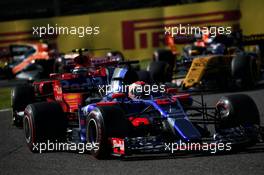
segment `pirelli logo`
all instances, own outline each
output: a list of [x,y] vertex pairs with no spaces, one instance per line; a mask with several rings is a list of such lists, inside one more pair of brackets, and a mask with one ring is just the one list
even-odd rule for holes
[[122,42],[124,50],[132,50],[140,48],[142,49],[147,48],[151,48],[151,47],[155,48],[164,45],[164,27],[181,25],[193,25],[197,26],[216,25],[220,26],[226,23],[230,23],[233,29],[239,27],[239,20],[241,17],[240,10],[233,10],[231,11],[223,11],[204,13],[188,15],[176,16],[172,16],[161,18],[156,18],[142,19],[136,20],[122,21]]
[[56,41],[58,36],[56,35],[46,35],[41,38],[32,36],[32,32],[31,30],[27,30],[27,31],[7,32],[0,33],[0,51],[6,50],[9,45],[14,43],[25,42],[31,42],[38,41],[41,39],[45,39],[43,40],[49,41],[49,47],[52,48],[57,48],[57,41]]

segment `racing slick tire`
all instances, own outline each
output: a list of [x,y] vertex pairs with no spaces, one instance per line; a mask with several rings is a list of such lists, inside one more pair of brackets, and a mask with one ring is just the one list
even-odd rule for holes
[[257,142],[258,138],[258,130],[260,123],[260,117],[258,109],[255,103],[252,98],[247,95],[243,94],[236,94],[234,95],[229,95],[221,98],[218,102],[216,106],[218,112],[220,116],[220,122],[216,128],[216,131],[224,130],[226,129],[239,127],[243,127],[245,132],[251,143],[255,144]]
[[166,62],[162,61],[153,61],[155,62],[151,62],[149,68],[150,75],[153,81],[157,83],[163,82],[162,83],[171,81],[172,75],[172,74],[169,69],[169,65]]
[[139,70],[138,72],[137,70],[138,79],[139,81],[143,81],[147,83],[151,83],[151,77],[149,72],[145,70]]
[[233,94],[235,95],[230,95],[222,97],[218,102],[216,107],[219,113],[220,113],[221,119],[220,127],[225,128],[230,127],[234,127],[245,124],[254,124],[259,125],[260,123],[260,117],[258,109],[253,99],[247,95],[243,94]]
[[137,81],[138,81],[139,78],[137,72],[135,70],[131,69],[129,69],[126,73],[123,79],[123,83],[126,85],[132,84],[133,83]]
[[153,57],[153,61],[163,61],[169,64],[169,65],[173,65],[174,66],[176,59],[174,55],[171,51],[171,50],[160,49],[155,51],[154,50]]
[[25,115],[23,119],[23,125],[25,136],[26,141],[28,146],[30,150],[31,151],[35,153],[40,151],[35,147],[38,145],[42,143],[52,142],[63,141],[66,139],[67,121],[66,117],[59,103],[53,102],[38,102],[40,103],[36,103],[28,105],[25,110]]
[[[91,143],[94,147],[91,151],[92,156],[93,156],[97,159],[103,159],[108,158],[111,152],[111,143],[109,142],[109,138],[114,137],[123,138],[126,136],[128,136],[131,130],[131,125],[128,120],[124,117],[124,112],[120,107],[116,106],[102,106],[96,108],[88,114],[87,118],[86,119],[87,124],[86,125],[86,135],[87,143]],[[96,143],[98,145],[95,147]]]
[[12,121],[14,126],[21,127],[23,126],[23,121],[22,117],[18,115],[18,112],[20,112],[25,110],[26,106],[34,101],[34,88],[31,86],[27,84],[19,86],[17,86],[11,90],[11,98],[12,116]]
[[237,87],[246,89],[254,87],[257,83],[258,75],[256,59],[251,58],[249,55],[242,54],[238,54],[232,59],[231,66],[231,72],[232,78],[236,79],[235,80],[235,83]]
[[12,69],[7,66],[2,69],[3,71],[3,73],[6,79],[7,78],[9,80],[13,79],[15,76],[12,71]]
[[[153,61],[162,61],[167,63],[168,65],[167,72],[169,74],[167,75],[172,77],[173,72],[176,65],[176,57],[172,52],[171,50],[161,49],[154,51],[153,57]],[[171,81],[171,78],[167,79],[170,81]]]

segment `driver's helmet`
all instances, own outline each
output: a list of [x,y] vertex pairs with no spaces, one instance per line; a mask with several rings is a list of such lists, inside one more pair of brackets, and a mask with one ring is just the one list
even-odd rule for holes
[[75,57],[74,60],[75,66],[73,70],[72,71],[73,74],[77,74],[86,76],[88,72],[88,67],[91,66],[91,60],[89,56],[81,55],[79,55]]
[[205,47],[206,44],[204,40],[203,39],[203,33],[195,33],[194,37],[195,39],[194,46],[199,47]]
[[210,46],[212,51],[210,51],[214,54],[224,54],[226,48],[224,44],[218,43],[214,44],[211,44]]
[[202,36],[202,40],[206,43],[211,43],[212,41],[212,39],[209,33],[203,33]]
[[[207,44],[211,44],[214,40],[215,36],[213,36],[213,33],[210,33],[212,31],[210,30],[210,32],[209,31],[207,32],[203,32],[202,35],[202,40]],[[208,30],[210,29],[213,27],[211,25],[210,27],[209,25]],[[214,33],[214,35],[216,34],[217,36],[217,33]]]
[[90,56],[82,55],[80,55],[74,58],[74,62],[76,66],[76,68],[81,67],[87,67],[91,66],[91,60]]
[[144,87],[146,84],[146,83],[142,81],[138,81],[136,82],[135,82],[130,85],[129,84],[129,89],[128,96],[133,99],[136,99],[134,98],[138,99],[142,98],[146,96],[144,91]]
[[194,44],[195,46],[200,47],[204,47],[212,43],[213,39],[213,37],[208,33],[204,33],[200,35],[202,36],[200,37],[202,38],[198,39],[197,40]]

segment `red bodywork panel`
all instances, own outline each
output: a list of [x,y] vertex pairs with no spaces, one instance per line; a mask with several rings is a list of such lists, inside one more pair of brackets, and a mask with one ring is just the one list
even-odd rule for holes
[[[68,73],[64,73],[62,74],[51,74],[50,76],[51,80],[35,81],[33,84],[35,92],[35,95],[41,98],[43,98],[47,101],[50,102],[54,101],[58,102],[61,106],[64,112],[67,113],[69,120],[73,119],[77,119],[77,115],[76,114],[78,111],[79,105],[83,104],[84,100],[87,98],[88,94],[86,91],[74,92],[76,91],[64,91],[63,89],[62,80],[72,80],[80,78],[81,75],[77,74]],[[98,72],[87,72],[87,78],[89,77],[106,76],[106,73],[105,68],[103,68],[98,70],[94,70]],[[101,105],[109,105],[111,104],[105,103],[101,103]],[[90,75],[90,74],[94,74],[95,75]]]
[[171,98],[175,99],[179,99],[180,101],[189,99],[191,96],[190,94],[181,94],[179,95],[175,95]]
[[112,106],[118,104],[118,102],[112,101],[107,102],[109,101],[105,102],[99,102],[95,104],[98,106]]
[[172,102],[168,99],[158,99],[156,100],[155,100],[158,105],[163,105],[171,103]]
[[118,98],[125,98],[126,96],[126,94],[124,93],[113,93],[112,96],[113,99]]
[[[191,95],[189,94],[178,94],[180,95],[176,95],[172,96],[172,100],[171,100],[167,98],[163,99],[158,99],[154,101],[159,105],[164,105],[172,103],[176,101],[177,100],[181,101],[180,102],[184,104],[188,104],[192,102],[191,97]],[[175,91],[173,90],[172,90],[173,92]]]
[[71,112],[77,112],[78,110],[79,105],[81,105],[85,99],[86,99],[87,95],[86,93],[65,93],[67,94],[63,94],[63,101],[68,105],[69,109],[68,111]]
[[178,99],[181,103],[181,104],[190,106],[191,104],[192,106],[192,102],[193,102],[190,94],[179,94],[181,95],[176,95],[172,96],[172,99],[177,100]]
[[133,126],[137,127],[143,125],[149,125],[150,123],[148,119],[147,118],[137,117],[129,117],[129,119]]

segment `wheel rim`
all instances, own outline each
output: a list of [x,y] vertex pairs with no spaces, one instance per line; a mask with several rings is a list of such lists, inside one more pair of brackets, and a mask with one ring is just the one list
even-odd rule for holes
[[24,124],[24,128],[26,141],[28,144],[31,140],[32,136],[32,132],[30,131],[32,131],[30,127],[30,123],[28,122],[30,122],[28,118],[28,116],[25,116]]
[[98,137],[98,130],[96,122],[94,119],[91,119],[88,124],[88,141],[93,144],[97,143]]
[[10,102],[12,107],[13,107],[14,99],[13,100],[14,96],[14,89],[12,89],[11,92],[11,101]]
[[227,118],[230,114],[230,108],[229,103],[226,99],[222,99],[219,103],[218,101],[217,108],[217,109],[221,118]]
[[222,106],[221,105],[218,109],[221,117],[224,118],[225,118],[229,115],[230,111],[227,107]]

